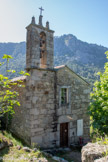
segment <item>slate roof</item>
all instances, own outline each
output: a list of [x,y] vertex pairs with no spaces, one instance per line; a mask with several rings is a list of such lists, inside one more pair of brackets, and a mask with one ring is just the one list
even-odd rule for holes
[[58,70],[62,68],[66,67],[66,65],[62,65],[58,66],[55,67],[53,68]]
[[19,77],[14,78],[10,81],[13,82],[15,82],[19,80],[24,81],[25,81],[27,76],[21,76]]

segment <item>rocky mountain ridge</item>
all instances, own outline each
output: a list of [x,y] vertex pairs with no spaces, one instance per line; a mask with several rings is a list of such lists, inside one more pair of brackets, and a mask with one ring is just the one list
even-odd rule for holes
[[[59,65],[66,64],[74,71],[92,83],[97,79],[96,74],[99,71],[103,71],[104,67],[104,63],[107,61],[104,53],[108,50],[108,48],[100,45],[94,44],[90,44],[86,42],[84,42],[78,39],[73,35],[71,34],[67,34],[69,35],[63,35],[59,37],[54,37],[54,62],[55,66]],[[26,44],[25,42],[22,42],[18,43],[0,43],[0,61],[2,58],[3,54],[9,54],[13,56],[15,58],[14,59],[10,61],[10,66],[12,69],[16,69],[17,72],[24,69],[25,67],[25,60],[26,54],[25,56],[26,50]],[[0,72],[3,73],[5,72],[5,64],[0,68]],[[14,77],[13,75],[10,77]]]

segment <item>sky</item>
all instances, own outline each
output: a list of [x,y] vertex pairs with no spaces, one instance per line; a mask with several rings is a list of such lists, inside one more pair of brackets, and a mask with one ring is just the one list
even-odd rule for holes
[[46,21],[50,21],[50,29],[54,30],[55,32],[54,36],[60,36],[64,34],[73,34],[79,39],[86,42],[90,43],[94,43],[108,47],[108,0],[0,0],[0,42],[18,42],[25,41],[26,39],[26,29],[24,28],[30,24],[32,15],[33,16],[35,16],[37,25],[40,12],[38,8],[42,6],[44,8],[43,15],[43,26],[45,26]]

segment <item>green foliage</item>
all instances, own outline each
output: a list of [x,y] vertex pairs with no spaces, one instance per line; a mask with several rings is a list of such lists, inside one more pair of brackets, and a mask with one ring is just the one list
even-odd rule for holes
[[20,71],[19,75],[20,74],[26,76],[30,76],[30,74],[25,72],[26,71]]
[[11,55],[4,54],[2,58],[7,60],[9,63],[9,60],[13,58]]
[[3,135],[0,131],[0,139],[3,139],[3,137],[7,139],[5,140],[11,141],[12,142],[14,146],[21,145],[19,146],[23,146],[23,144],[21,140],[15,137],[13,137],[13,136],[10,132],[4,131],[3,130]]
[[[0,114],[6,114],[4,113],[10,112],[11,115],[12,113],[13,115],[14,111],[13,109],[15,105],[20,106],[19,100],[18,102],[17,100],[17,96],[19,95],[18,92],[14,91],[12,91],[12,86],[15,85],[15,84],[11,82],[11,80],[7,77],[3,76],[5,75],[0,74]],[[4,54],[3,59],[5,59],[7,60],[8,63],[10,61],[8,60],[13,58],[9,55]],[[7,72],[10,72],[10,70],[7,70]],[[14,71],[13,69],[12,73]]]
[[[18,82],[15,82],[17,83],[11,81],[11,79],[9,79],[8,74],[9,73],[14,73],[17,71],[13,70],[7,70],[8,68],[8,64],[10,59],[11,59],[13,58],[9,55],[4,54],[3,59],[6,59],[6,66],[7,76],[5,76],[1,74],[0,75],[0,116],[6,115],[7,116],[6,118],[8,125],[9,123],[8,119],[9,120],[11,120],[12,116],[13,113],[14,115],[14,107],[16,106],[20,106],[20,102],[18,100],[19,93],[13,88],[16,86],[20,87],[24,87],[21,83],[23,82],[19,80]],[[29,74],[23,71],[21,71],[20,74],[26,75],[30,75]],[[2,66],[2,63],[0,63],[0,66]]]
[[[104,69],[105,67],[105,69],[104,73],[98,72],[99,77],[100,75],[100,80],[95,82],[94,86],[93,91],[90,96],[91,96],[91,102],[89,108],[89,113],[92,118],[92,125],[95,132],[97,131],[101,134],[100,135],[104,136],[104,134],[108,135],[108,61],[107,63],[106,61]],[[107,57],[108,59],[108,52],[105,53]]]
[[[55,160],[54,160],[45,154],[40,150],[37,147],[37,150],[35,151],[29,147],[30,151],[29,153],[22,148],[28,146],[26,145],[20,140],[11,134],[11,133],[5,131],[3,132],[4,133],[0,132],[0,142],[5,142],[9,144],[14,144],[10,147],[5,147],[1,150],[0,151],[0,157],[2,157],[2,159],[0,161],[7,162],[23,162],[38,161],[45,161],[45,157],[48,161],[49,162],[55,162]],[[35,161],[34,159],[35,157]]]

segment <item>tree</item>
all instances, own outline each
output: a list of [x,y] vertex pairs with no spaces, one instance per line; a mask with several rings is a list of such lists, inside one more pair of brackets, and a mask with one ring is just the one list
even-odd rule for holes
[[[98,73],[99,77],[100,75],[100,80],[95,82],[93,90],[94,91],[90,94],[91,98],[91,102],[89,108],[89,113],[92,118],[92,123],[91,123],[94,129],[94,131],[99,131],[97,132],[101,135],[107,134],[108,136],[108,62],[106,62],[104,67],[105,71],[103,73],[99,72]],[[108,51],[105,53],[107,58],[108,60]]]
[[[6,114],[6,119],[7,121],[6,122],[8,126],[8,118],[9,120],[8,116],[14,114],[14,106],[20,106],[20,102],[18,100],[19,93],[13,88],[16,86],[20,86],[20,87],[22,86],[23,87],[21,83],[21,81],[19,81],[16,83],[11,81],[11,79],[9,79],[8,74],[10,73],[14,73],[17,71],[13,70],[8,70],[8,64],[10,59],[11,59],[13,58],[9,55],[4,54],[3,59],[6,59],[6,76],[5,76],[1,74],[0,75],[0,117],[2,114],[2,116]],[[25,71],[21,71],[20,74],[26,75],[30,75],[29,74],[24,72]],[[1,66],[5,63],[0,63],[0,67]]]

